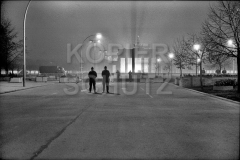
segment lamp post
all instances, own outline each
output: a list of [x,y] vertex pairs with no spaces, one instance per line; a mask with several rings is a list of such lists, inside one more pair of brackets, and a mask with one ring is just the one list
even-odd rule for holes
[[227,42],[227,43],[229,47],[233,47],[234,46],[232,38],[231,40],[230,38]]
[[233,75],[234,73],[234,60],[236,59],[233,59]]
[[168,55],[170,59],[171,64],[170,68],[171,66],[171,79],[172,77],[172,59],[174,58],[174,54],[173,53],[169,53],[169,55]]
[[[199,55],[200,45],[198,44],[194,44],[193,49],[194,47],[194,51],[195,49],[198,53]],[[199,60],[197,59],[199,59],[197,54],[196,56],[196,77],[197,75],[197,68],[198,62]]]
[[[197,66],[199,64],[201,66],[201,59],[199,58],[197,58]],[[201,71],[201,67],[200,68],[200,73]]]
[[[230,39],[227,41],[227,45],[232,48],[235,47],[234,43],[232,39]],[[233,75],[234,73],[234,57],[233,59]]]
[[202,47],[198,44],[196,44],[193,46],[194,48],[197,52],[196,56],[201,58],[197,58],[196,63],[196,76],[197,74],[197,66],[199,62],[200,68],[200,82],[201,90],[203,90],[202,74],[202,55],[200,53],[200,47]]
[[157,59],[158,69],[158,77],[159,75],[160,65],[161,59],[159,58]]
[[26,73],[26,19],[27,13],[31,0],[29,0],[29,1],[25,10],[24,18],[23,23],[23,48],[24,46],[23,51],[24,49],[23,58],[23,87],[25,87]]
[[81,54],[80,58],[81,56],[80,66],[81,80],[83,84],[83,75],[82,71],[83,73],[82,59],[82,49],[84,44],[87,39],[93,36],[96,36],[97,39],[101,39],[102,37],[103,36],[99,33],[95,35],[91,35],[87,37],[83,40],[82,45],[80,48],[80,54]]

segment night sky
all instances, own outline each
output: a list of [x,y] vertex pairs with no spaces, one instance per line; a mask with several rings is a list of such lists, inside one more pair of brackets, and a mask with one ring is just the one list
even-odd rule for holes
[[[97,33],[102,33],[103,37],[103,43],[106,47],[108,43],[118,43],[124,46],[129,43],[135,43],[136,36],[140,36],[140,43],[145,43],[149,44],[156,43],[165,43],[171,47],[175,39],[189,33],[198,33],[201,29],[201,25],[207,17],[209,6],[216,2],[199,1],[201,2],[181,1],[152,1],[148,2],[142,1],[135,2],[127,1],[96,1],[98,2],[89,1],[31,1],[28,12],[26,27],[27,45],[29,52],[27,55],[27,65],[28,69],[38,69],[38,65],[58,65],[67,69],[79,69],[79,64],[75,59],[72,64],[67,64],[67,44],[70,43],[73,48],[80,43],[88,36]],[[8,1],[4,3],[3,11],[4,15],[11,20],[13,25],[18,33],[19,39],[23,38],[23,20],[25,8],[28,1]]]

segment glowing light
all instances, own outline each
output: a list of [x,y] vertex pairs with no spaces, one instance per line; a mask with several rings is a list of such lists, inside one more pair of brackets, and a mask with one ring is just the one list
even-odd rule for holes
[[157,62],[161,62],[161,59],[159,58],[158,57]]
[[102,37],[102,36],[99,32],[96,36],[97,39],[101,39]]
[[229,39],[227,42],[228,46],[231,46],[229,47],[233,46],[233,40]]
[[202,60],[199,58],[198,57],[197,62],[200,62]]
[[168,55],[170,59],[174,58],[174,54],[173,53],[169,53],[169,55]]
[[196,44],[193,46],[195,50],[199,50],[200,49],[200,45],[198,44]]

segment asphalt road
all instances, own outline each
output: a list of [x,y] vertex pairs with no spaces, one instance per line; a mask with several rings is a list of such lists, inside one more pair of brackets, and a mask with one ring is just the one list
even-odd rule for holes
[[[124,89],[130,92],[133,88],[133,83],[123,86],[119,86],[119,94],[90,94],[86,92],[79,92],[74,95],[67,95],[62,89],[67,88],[73,91],[69,85],[56,84],[0,95],[1,137],[1,158],[8,159],[117,159],[239,159],[239,104],[233,103],[218,99],[213,98],[183,89],[177,87],[171,84],[163,89],[167,91],[172,91],[172,94],[156,94],[156,92],[163,83],[155,83],[150,85],[149,92],[144,83],[138,83],[136,94],[123,94]],[[97,84],[99,93],[102,91],[101,84]],[[109,90],[113,93],[113,85]]]

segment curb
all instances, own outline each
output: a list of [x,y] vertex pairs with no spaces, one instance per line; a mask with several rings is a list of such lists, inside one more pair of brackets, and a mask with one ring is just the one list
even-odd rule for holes
[[204,95],[206,95],[210,97],[223,100],[228,101],[233,103],[238,104],[240,105],[240,102],[232,100],[218,96],[217,96],[203,92],[197,91],[192,89],[186,88],[173,84],[174,85],[178,87],[179,88],[180,88],[194,92]]
[[0,94],[4,94],[13,92],[25,90],[34,88],[46,86],[51,84],[47,84],[45,85],[37,86],[25,88],[13,90],[10,91],[0,92]]

